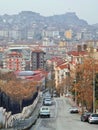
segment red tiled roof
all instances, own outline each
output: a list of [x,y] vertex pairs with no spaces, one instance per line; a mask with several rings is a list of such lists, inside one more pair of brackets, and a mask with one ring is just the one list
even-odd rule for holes
[[37,81],[41,81],[44,76],[43,76],[39,74],[40,75],[35,75],[31,77],[26,77],[26,79],[31,80]]
[[[32,71],[35,73],[31,75],[26,75],[22,76],[24,77],[24,79],[37,81],[41,81],[44,76],[45,78],[48,74],[49,73],[43,70],[38,70],[36,71]],[[20,71],[16,71],[14,72],[17,77]],[[20,75],[20,77],[21,77],[21,76]]]
[[68,65],[66,64],[62,64],[64,65],[57,66],[61,69],[69,68],[68,67]]
[[62,58],[58,57],[54,57],[50,59],[50,61],[55,62],[59,60],[64,60]]
[[22,54],[18,52],[17,52],[13,51],[15,52],[11,52],[7,55],[17,55],[21,56]]
[[84,51],[79,51],[81,52],[76,51],[72,51],[67,53],[70,55],[76,56],[83,55],[81,56],[86,55],[88,54]]
[[52,62],[54,62],[58,65],[56,66],[63,64],[65,62],[62,58],[58,57],[55,57],[49,60]]
[[40,69],[34,72],[37,74],[40,74],[38,73],[45,75],[43,76],[47,76],[48,72],[42,69]]

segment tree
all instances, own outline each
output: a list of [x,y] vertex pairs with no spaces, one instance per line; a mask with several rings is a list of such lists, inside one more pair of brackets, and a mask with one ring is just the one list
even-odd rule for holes
[[2,74],[1,72],[0,83],[0,91],[4,93],[13,100],[18,102],[20,105],[20,111],[22,111],[22,103],[23,99],[27,99],[32,98],[33,95],[37,90],[38,92],[37,87],[37,82],[30,81],[26,81],[17,79],[16,78],[14,74],[15,73],[9,72],[8,73],[4,73]]
[[72,91],[76,91],[77,92],[77,96],[76,94],[78,101],[78,103],[81,103],[83,109],[84,105],[88,110],[92,111],[93,97],[93,76],[95,76],[94,73],[98,71],[98,67],[97,69],[98,64],[97,60],[96,60],[91,57],[89,57],[84,59],[82,64],[78,64],[76,68],[76,82],[73,86],[73,87]]

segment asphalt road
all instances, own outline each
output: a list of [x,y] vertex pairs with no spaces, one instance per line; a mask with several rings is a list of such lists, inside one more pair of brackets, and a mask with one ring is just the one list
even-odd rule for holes
[[49,118],[39,118],[36,123],[30,130],[98,130],[98,124],[90,124],[86,122],[81,122],[80,119],[80,115],[78,114],[70,114],[69,112],[70,104],[68,99],[64,97],[60,97],[62,98],[56,98],[53,100],[53,104],[54,105],[50,106],[51,110],[51,117]]

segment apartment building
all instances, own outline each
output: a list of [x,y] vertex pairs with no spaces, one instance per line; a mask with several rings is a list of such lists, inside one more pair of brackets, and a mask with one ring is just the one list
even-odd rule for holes
[[30,63],[31,70],[44,69],[45,67],[45,52],[39,49],[34,49],[36,50],[32,50],[31,55],[31,65]]
[[72,30],[70,29],[71,30],[66,30],[65,33],[65,38],[71,40],[72,38]]
[[13,70],[19,70],[17,71],[21,70],[25,70],[25,65],[26,67],[25,61],[22,54],[18,52],[12,52],[8,53],[8,54],[4,56],[3,63],[3,67],[4,69]]

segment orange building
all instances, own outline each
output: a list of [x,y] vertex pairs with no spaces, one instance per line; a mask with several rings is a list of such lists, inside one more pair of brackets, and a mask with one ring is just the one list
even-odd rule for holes
[[72,39],[72,30],[69,30],[65,31],[65,37],[68,39]]
[[3,67],[4,69],[15,70],[25,70],[25,60],[23,58],[22,54],[18,52],[12,52],[8,54],[7,54],[4,59],[3,62]]

